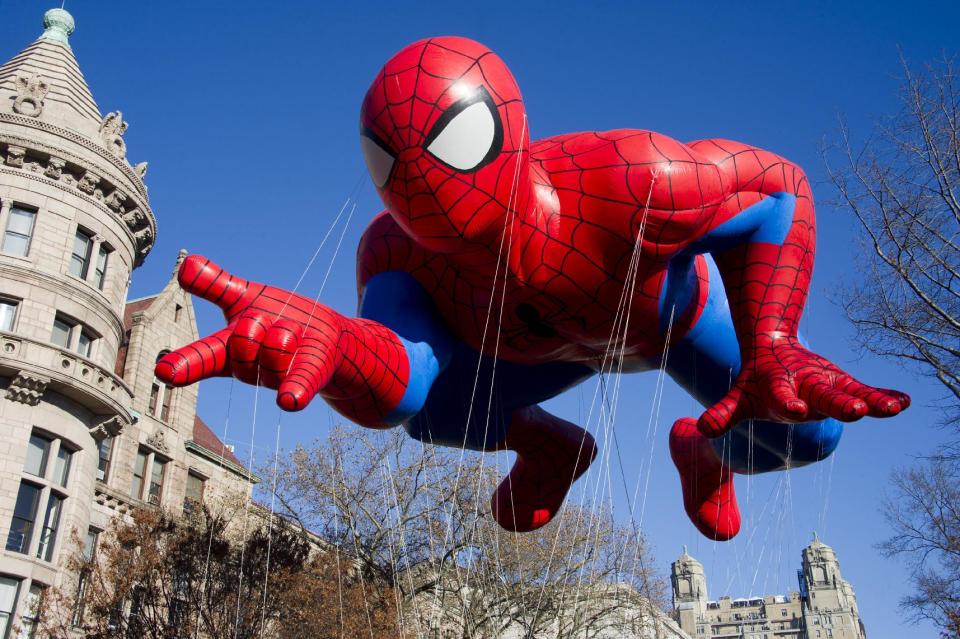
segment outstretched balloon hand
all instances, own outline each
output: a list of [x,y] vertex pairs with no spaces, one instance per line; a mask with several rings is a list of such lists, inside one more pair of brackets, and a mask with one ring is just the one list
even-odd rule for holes
[[801,422],[831,417],[844,422],[856,421],[866,415],[874,417],[892,417],[911,405],[909,396],[899,391],[872,387],[861,383],[826,359],[810,351],[801,345],[797,337],[782,335],[762,335],[757,337],[751,356],[745,357],[740,373],[726,395],[702,414],[697,423],[699,431],[709,437],[720,437],[742,420],[757,419],[784,422]]
[[283,410],[296,411],[304,409],[317,394],[323,394],[335,408],[357,423],[373,427],[384,426],[383,419],[399,402],[407,386],[407,362],[401,341],[391,330],[375,322],[345,317],[317,301],[285,290],[236,277],[202,256],[195,255],[185,258],[177,277],[182,288],[217,305],[223,310],[227,326],[211,335],[165,355],[156,365],[156,377],[175,386],[184,386],[210,377],[231,375],[242,381],[277,390],[277,403]]
[[330,380],[336,368],[340,354],[337,347],[341,332],[340,316],[325,306],[305,297],[277,288],[238,278],[202,256],[195,255],[185,258],[177,277],[183,289],[215,304],[223,310],[228,326],[210,335],[166,355],[157,362],[156,373],[161,380],[176,386],[183,386],[211,377],[232,375],[242,381],[278,390],[277,403],[286,410],[301,410]]

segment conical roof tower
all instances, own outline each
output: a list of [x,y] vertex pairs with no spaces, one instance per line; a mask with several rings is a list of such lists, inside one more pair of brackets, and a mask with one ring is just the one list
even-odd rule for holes
[[53,181],[62,189],[73,190],[108,215],[116,216],[121,222],[133,251],[130,266],[136,268],[155,244],[156,222],[150,209],[143,180],[146,170],[146,162],[133,166],[128,160],[123,135],[128,126],[119,110],[102,115],[74,55],[68,38],[75,28],[74,18],[64,9],[50,9],[44,16],[44,30],[40,37],[0,67],[0,154],[4,171],[23,170],[37,174],[39,179]]
[[[66,561],[68,544],[36,533],[44,518],[58,526],[57,540],[69,539],[69,530],[86,531],[91,521],[95,484],[91,470],[96,468],[99,443],[128,429],[136,418],[133,389],[115,372],[118,350],[125,341],[124,310],[131,275],[153,246],[157,227],[142,179],[146,164],[130,165],[123,136],[127,126],[119,112],[102,115],[80,70],[68,39],[74,28],[74,18],[61,8],[46,12],[42,36],[0,67],[0,412],[6,449],[0,452],[0,513],[7,513],[8,541],[0,556],[0,599],[10,600],[11,579],[16,579],[23,594],[52,584],[52,578]],[[0,636],[7,636],[6,625],[16,615],[0,619]],[[62,460],[57,476],[47,458]],[[10,521],[9,513],[23,511],[26,519]],[[24,597],[17,598],[17,607],[22,611]],[[31,463],[42,450],[39,465]]]
[[63,9],[51,9],[44,17],[44,31],[38,39],[0,68],[0,94],[9,99],[16,100],[18,79],[36,76],[43,79],[47,86],[47,93],[43,99],[44,121],[58,122],[91,139],[99,139],[99,128],[103,118],[76,61],[69,43],[69,35],[73,33],[75,26],[72,16]]

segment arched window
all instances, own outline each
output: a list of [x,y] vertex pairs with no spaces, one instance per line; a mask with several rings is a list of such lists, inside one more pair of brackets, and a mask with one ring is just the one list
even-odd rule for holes
[[[155,377],[154,377],[151,388],[148,407],[148,413],[164,422],[169,420],[171,407],[175,390],[172,386],[165,384]],[[158,361],[165,355],[171,351],[163,350],[157,356],[156,361]]]

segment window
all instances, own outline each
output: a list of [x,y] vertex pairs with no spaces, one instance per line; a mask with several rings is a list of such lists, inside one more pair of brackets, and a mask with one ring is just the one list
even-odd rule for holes
[[74,325],[65,320],[57,317],[54,322],[51,340],[56,345],[66,349],[70,348],[71,337],[74,327]]
[[131,490],[131,496],[138,499],[142,499],[144,482],[146,472],[148,453],[141,449],[137,454],[137,456],[134,467]]
[[[164,384],[159,380],[154,378],[151,388],[148,406],[148,413],[156,417],[162,421],[168,421],[174,393],[174,388],[168,385]],[[156,356],[156,362],[159,362],[161,358],[170,352],[169,350],[163,350]]]
[[165,422],[169,419],[175,389],[172,386],[164,384],[159,379],[154,379],[151,388],[151,392],[149,400],[148,409],[150,414]]
[[52,493],[48,501],[46,514],[36,557],[47,561],[51,561],[59,525],[64,499],[62,496]]
[[76,233],[68,271],[73,275],[82,279],[86,279],[88,272],[90,261],[92,248],[94,243],[92,234],[82,229],[78,229]]
[[73,452],[61,444],[58,451],[54,466],[53,481],[63,487],[66,486],[70,470]]
[[31,435],[28,445],[26,460],[24,466],[24,472],[39,477],[45,477],[47,461],[52,442],[53,441],[36,433]]
[[149,491],[147,501],[153,505],[160,505],[162,494],[162,490],[165,473],[166,462],[154,456],[150,480]]
[[35,639],[43,601],[44,587],[36,583],[32,583],[26,598],[20,620],[20,632],[19,639]]
[[182,314],[183,306],[176,303],[174,313],[174,322],[179,324]]
[[75,448],[58,438],[53,438],[34,431],[29,438],[23,472],[25,477],[21,481],[9,530],[6,546],[7,550],[24,554],[30,553],[35,536],[38,515],[43,514],[43,522],[38,536],[36,557],[52,562],[66,497],[62,491],[69,479]]
[[58,314],[55,318],[51,335],[51,342],[61,348],[73,350],[85,358],[91,358],[93,353],[93,345],[97,338],[90,330],[73,320]]
[[165,386],[161,406],[159,418],[163,421],[168,421],[170,414],[170,410],[174,393],[174,389],[169,386]]
[[129,615],[127,619],[127,626],[126,639],[139,639],[146,634],[146,622],[144,613],[145,595],[144,589],[141,585],[134,588],[131,600],[131,605]]
[[110,253],[112,252],[109,246],[102,242],[99,248],[94,276],[94,284],[99,290],[103,290],[106,280],[106,272]]
[[12,300],[0,298],[0,331],[12,331],[14,326],[16,316],[18,307],[18,302]]
[[29,549],[41,494],[41,488],[31,483],[23,481],[20,485],[6,545],[6,550],[25,554],[29,552]]
[[0,251],[9,254],[24,257],[28,255],[35,223],[36,212],[16,207],[12,207],[9,212],[9,218]]
[[137,453],[131,487],[131,496],[157,506],[161,503],[167,460],[161,458],[145,448],[141,448]]
[[186,618],[190,593],[190,574],[184,568],[179,568],[174,571],[171,593],[171,598],[168,611],[168,625],[171,627],[179,627],[183,625]]
[[101,531],[95,528],[89,527],[84,540],[84,544],[82,552],[84,560],[88,562],[92,560],[97,549],[100,533]]
[[191,514],[202,505],[205,486],[205,482],[203,478],[190,472],[187,478],[186,491],[183,509],[185,514]]
[[89,358],[91,357],[94,338],[88,332],[81,330],[78,340],[77,352],[84,357]]
[[7,638],[12,625],[11,620],[15,607],[20,581],[9,577],[0,577],[0,637]]
[[110,467],[114,443],[114,438],[104,438],[98,443],[99,457],[97,475],[97,480],[106,483]]
[[[77,593],[72,623],[75,627],[81,624],[84,616],[85,600],[86,588],[90,570],[89,566],[84,566],[80,572],[76,594]],[[99,539],[100,532],[97,528],[89,527],[85,538],[82,553],[84,561],[88,563],[92,561],[96,551]]]

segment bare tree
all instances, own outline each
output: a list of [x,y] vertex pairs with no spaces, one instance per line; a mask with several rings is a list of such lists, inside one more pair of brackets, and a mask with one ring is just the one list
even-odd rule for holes
[[871,138],[864,145],[855,145],[845,123],[841,122],[840,144],[823,149],[831,181],[866,233],[867,240],[863,258],[863,282],[848,292],[843,308],[858,330],[860,343],[876,354],[915,364],[921,373],[935,378],[948,391],[945,422],[960,426],[960,96],[952,60],[947,58],[916,73],[903,61],[903,79],[900,90],[901,111],[880,123]]
[[403,636],[475,638],[510,635],[528,637],[595,637],[604,630],[634,626],[639,636],[653,636],[664,594],[649,570],[650,558],[643,537],[616,524],[607,512],[568,505],[552,523],[533,533],[517,534],[501,530],[489,513],[489,499],[498,478],[483,456],[419,445],[399,429],[386,432],[338,428],[308,449],[298,448],[281,463],[276,494],[287,515],[323,536],[345,557],[355,557],[370,583],[393,583]]
[[[43,636],[68,637],[80,635],[90,639],[172,639],[176,637],[204,637],[212,639],[248,639],[275,636],[297,639],[351,636],[386,636],[394,633],[396,619],[387,587],[385,601],[377,600],[380,594],[364,588],[350,569],[339,574],[333,555],[327,554],[297,528],[269,519],[263,511],[244,508],[214,515],[207,507],[187,518],[147,508],[134,511],[129,518],[116,518],[91,556],[78,552],[69,560],[69,568],[78,576],[75,585],[50,589],[40,606]],[[362,614],[364,601],[376,608],[372,615]]]
[[893,492],[884,502],[885,515],[895,534],[880,547],[886,555],[903,557],[911,568],[915,587],[914,593],[903,600],[903,605],[911,614],[914,620],[927,619],[940,629],[942,637],[960,638],[960,451],[950,450],[930,458],[910,470],[898,471],[893,478]]
[[[842,201],[853,213],[867,236],[862,283],[848,292],[843,305],[865,347],[876,354],[915,365],[920,372],[937,380],[946,389],[944,423],[960,429],[960,97],[952,59],[946,58],[915,73],[902,58],[903,78],[900,89],[901,110],[880,123],[870,140],[856,148],[845,125],[841,124],[841,144],[825,149],[828,171]],[[879,547],[886,556],[902,558],[912,571],[914,592],[900,602],[914,620],[931,620],[945,637],[960,637],[960,457],[957,449],[946,449],[917,463],[913,468],[894,472],[891,491],[882,508],[894,534]],[[843,160],[838,168],[829,163],[838,149]]]

